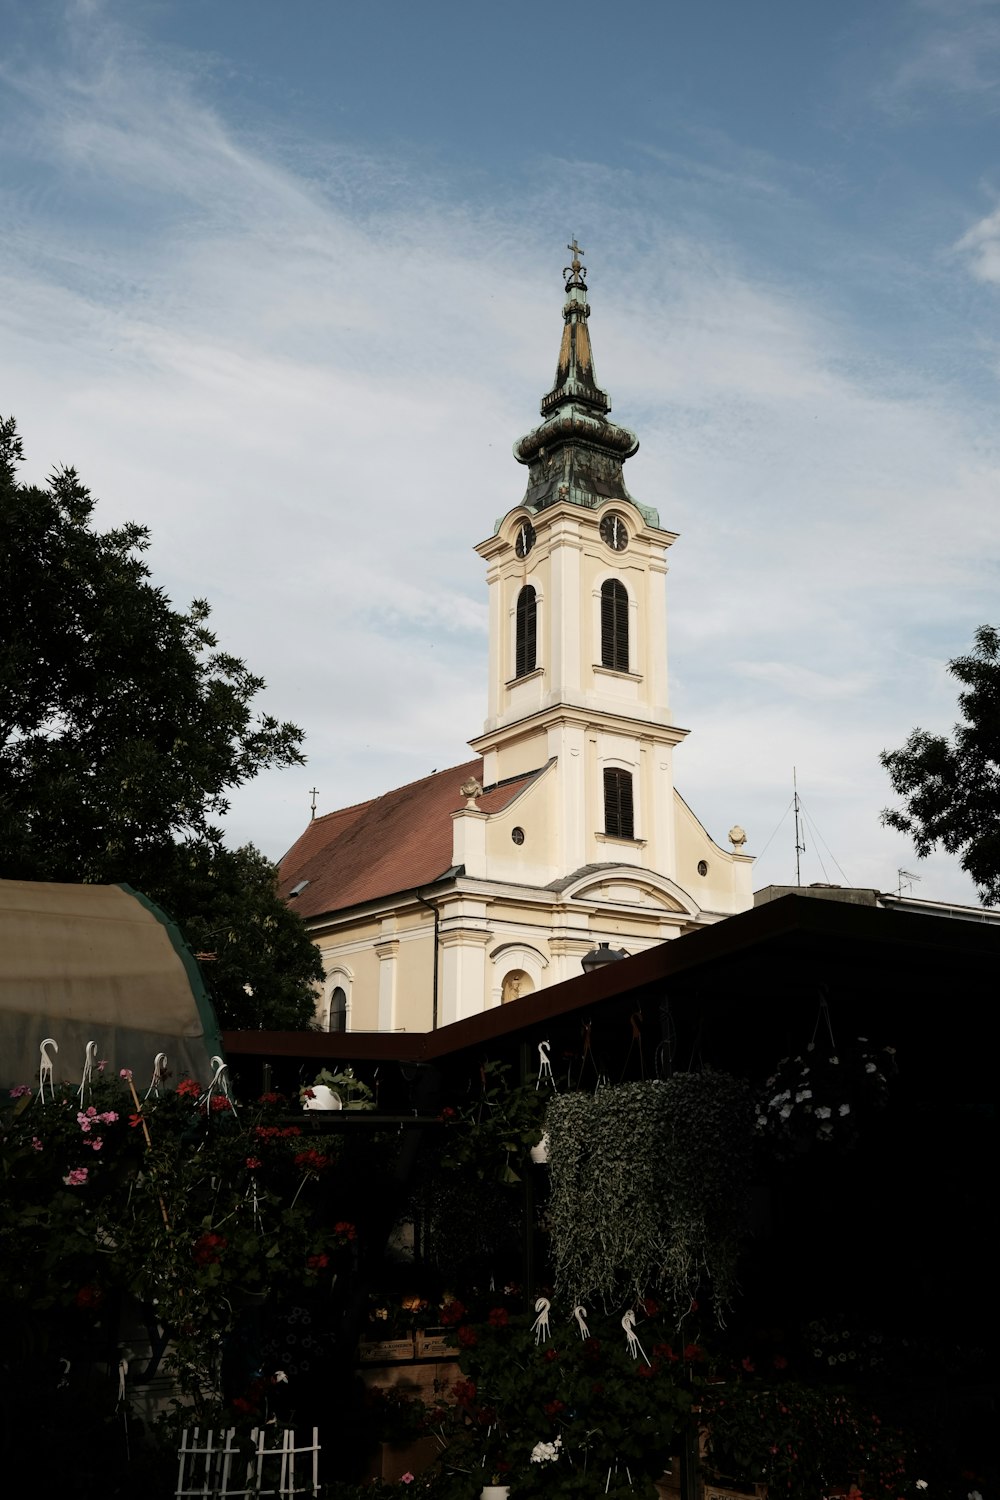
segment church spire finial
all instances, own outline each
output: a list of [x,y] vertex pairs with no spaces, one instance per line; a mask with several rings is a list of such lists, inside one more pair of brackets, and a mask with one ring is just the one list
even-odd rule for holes
[[572,263],[563,269],[566,297],[563,310],[564,326],[554,387],[542,399],[540,406],[541,414],[546,417],[567,404],[574,403],[603,415],[610,411],[611,404],[607,394],[597,386],[588,326],[590,308],[587,302],[586,268],[582,265],[580,257],[584,252],[574,236],[567,248],[572,252]]
[[586,268],[582,266],[579,257],[587,252],[577,245],[576,236],[567,247],[573,254],[573,259],[570,266],[564,268],[563,273],[567,288],[572,287],[577,287],[585,291],[587,289],[584,279],[587,273]]
[[530,468],[523,506],[536,513],[560,499],[595,509],[617,498],[635,504],[651,526],[660,524],[655,510],[640,505],[627,492],[621,464],[638,450],[638,441],[633,432],[607,419],[611,406],[608,395],[597,385],[589,334],[586,269],[580,258],[585,253],[574,237],[568,246],[573,260],[563,271],[565,295],[562,337],[554,386],[541,400],[542,423],[513,445],[516,459]]

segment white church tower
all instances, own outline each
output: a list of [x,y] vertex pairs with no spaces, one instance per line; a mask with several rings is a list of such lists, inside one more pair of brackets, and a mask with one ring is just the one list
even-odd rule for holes
[[674,787],[674,750],[688,734],[671,721],[667,671],[666,554],[677,536],[661,526],[657,511],[633,499],[624,483],[623,464],[639,448],[635,434],[611,421],[609,397],[597,385],[589,332],[586,275],[575,240],[565,282],[562,337],[554,387],[541,400],[542,423],[514,445],[515,458],[529,470],[524,498],[476,549],[487,565],[489,637],[487,716],[482,733],[470,742],[477,759],[311,823],[282,864],[282,887],[299,906],[323,952],[330,993],[320,1013],[354,1029],[431,1029],[580,973],[580,959],[601,940],[632,953],[751,906],[751,859],[742,853],[743,830],[732,828],[729,849],[716,844]]

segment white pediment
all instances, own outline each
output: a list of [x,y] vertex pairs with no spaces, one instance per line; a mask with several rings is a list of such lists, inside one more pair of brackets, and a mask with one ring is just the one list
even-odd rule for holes
[[564,893],[565,897],[573,901],[592,903],[605,907],[616,907],[654,912],[668,911],[693,915],[699,910],[697,903],[673,881],[661,876],[629,867],[619,869],[588,873],[569,886]]

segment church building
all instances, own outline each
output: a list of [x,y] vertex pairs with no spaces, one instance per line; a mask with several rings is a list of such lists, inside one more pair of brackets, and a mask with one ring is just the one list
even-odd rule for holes
[[608,419],[612,403],[597,383],[590,341],[586,275],[576,243],[566,272],[562,338],[554,387],[541,399],[541,423],[514,445],[514,456],[528,470],[525,494],[476,550],[485,563],[490,604],[487,718],[465,762],[363,803],[314,818],[280,865],[281,892],[303,916],[323,956],[326,978],[318,1006],[319,1022],[327,1029],[428,1031],[580,973],[581,959],[602,941],[631,954],[751,907],[751,858],[743,853],[744,832],[733,827],[728,850],[715,843],[674,786],[673,751],[688,734],[671,720],[667,672],[666,554],[677,535],[661,526],[658,510],[632,499],[622,466],[639,448],[634,433]]

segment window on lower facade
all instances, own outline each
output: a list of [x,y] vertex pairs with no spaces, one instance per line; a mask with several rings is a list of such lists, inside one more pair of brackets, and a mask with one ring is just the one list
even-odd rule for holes
[[345,1032],[347,1016],[347,996],[345,990],[339,986],[333,990],[331,998],[328,1028],[329,1032]]
[[629,603],[627,590],[618,579],[609,579],[601,587],[601,661],[605,668],[625,672],[629,671]]
[[515,677],[522,677],[534,671],[536,667],[536,630],[537,612],[536,595],[533,587],[525,586],[519,592],[516,605],[516,630]]
[[615,768],[605,768],[604,775],[605,833],[610,836],[630,839],[634,838],[633,794],[631,773]]

